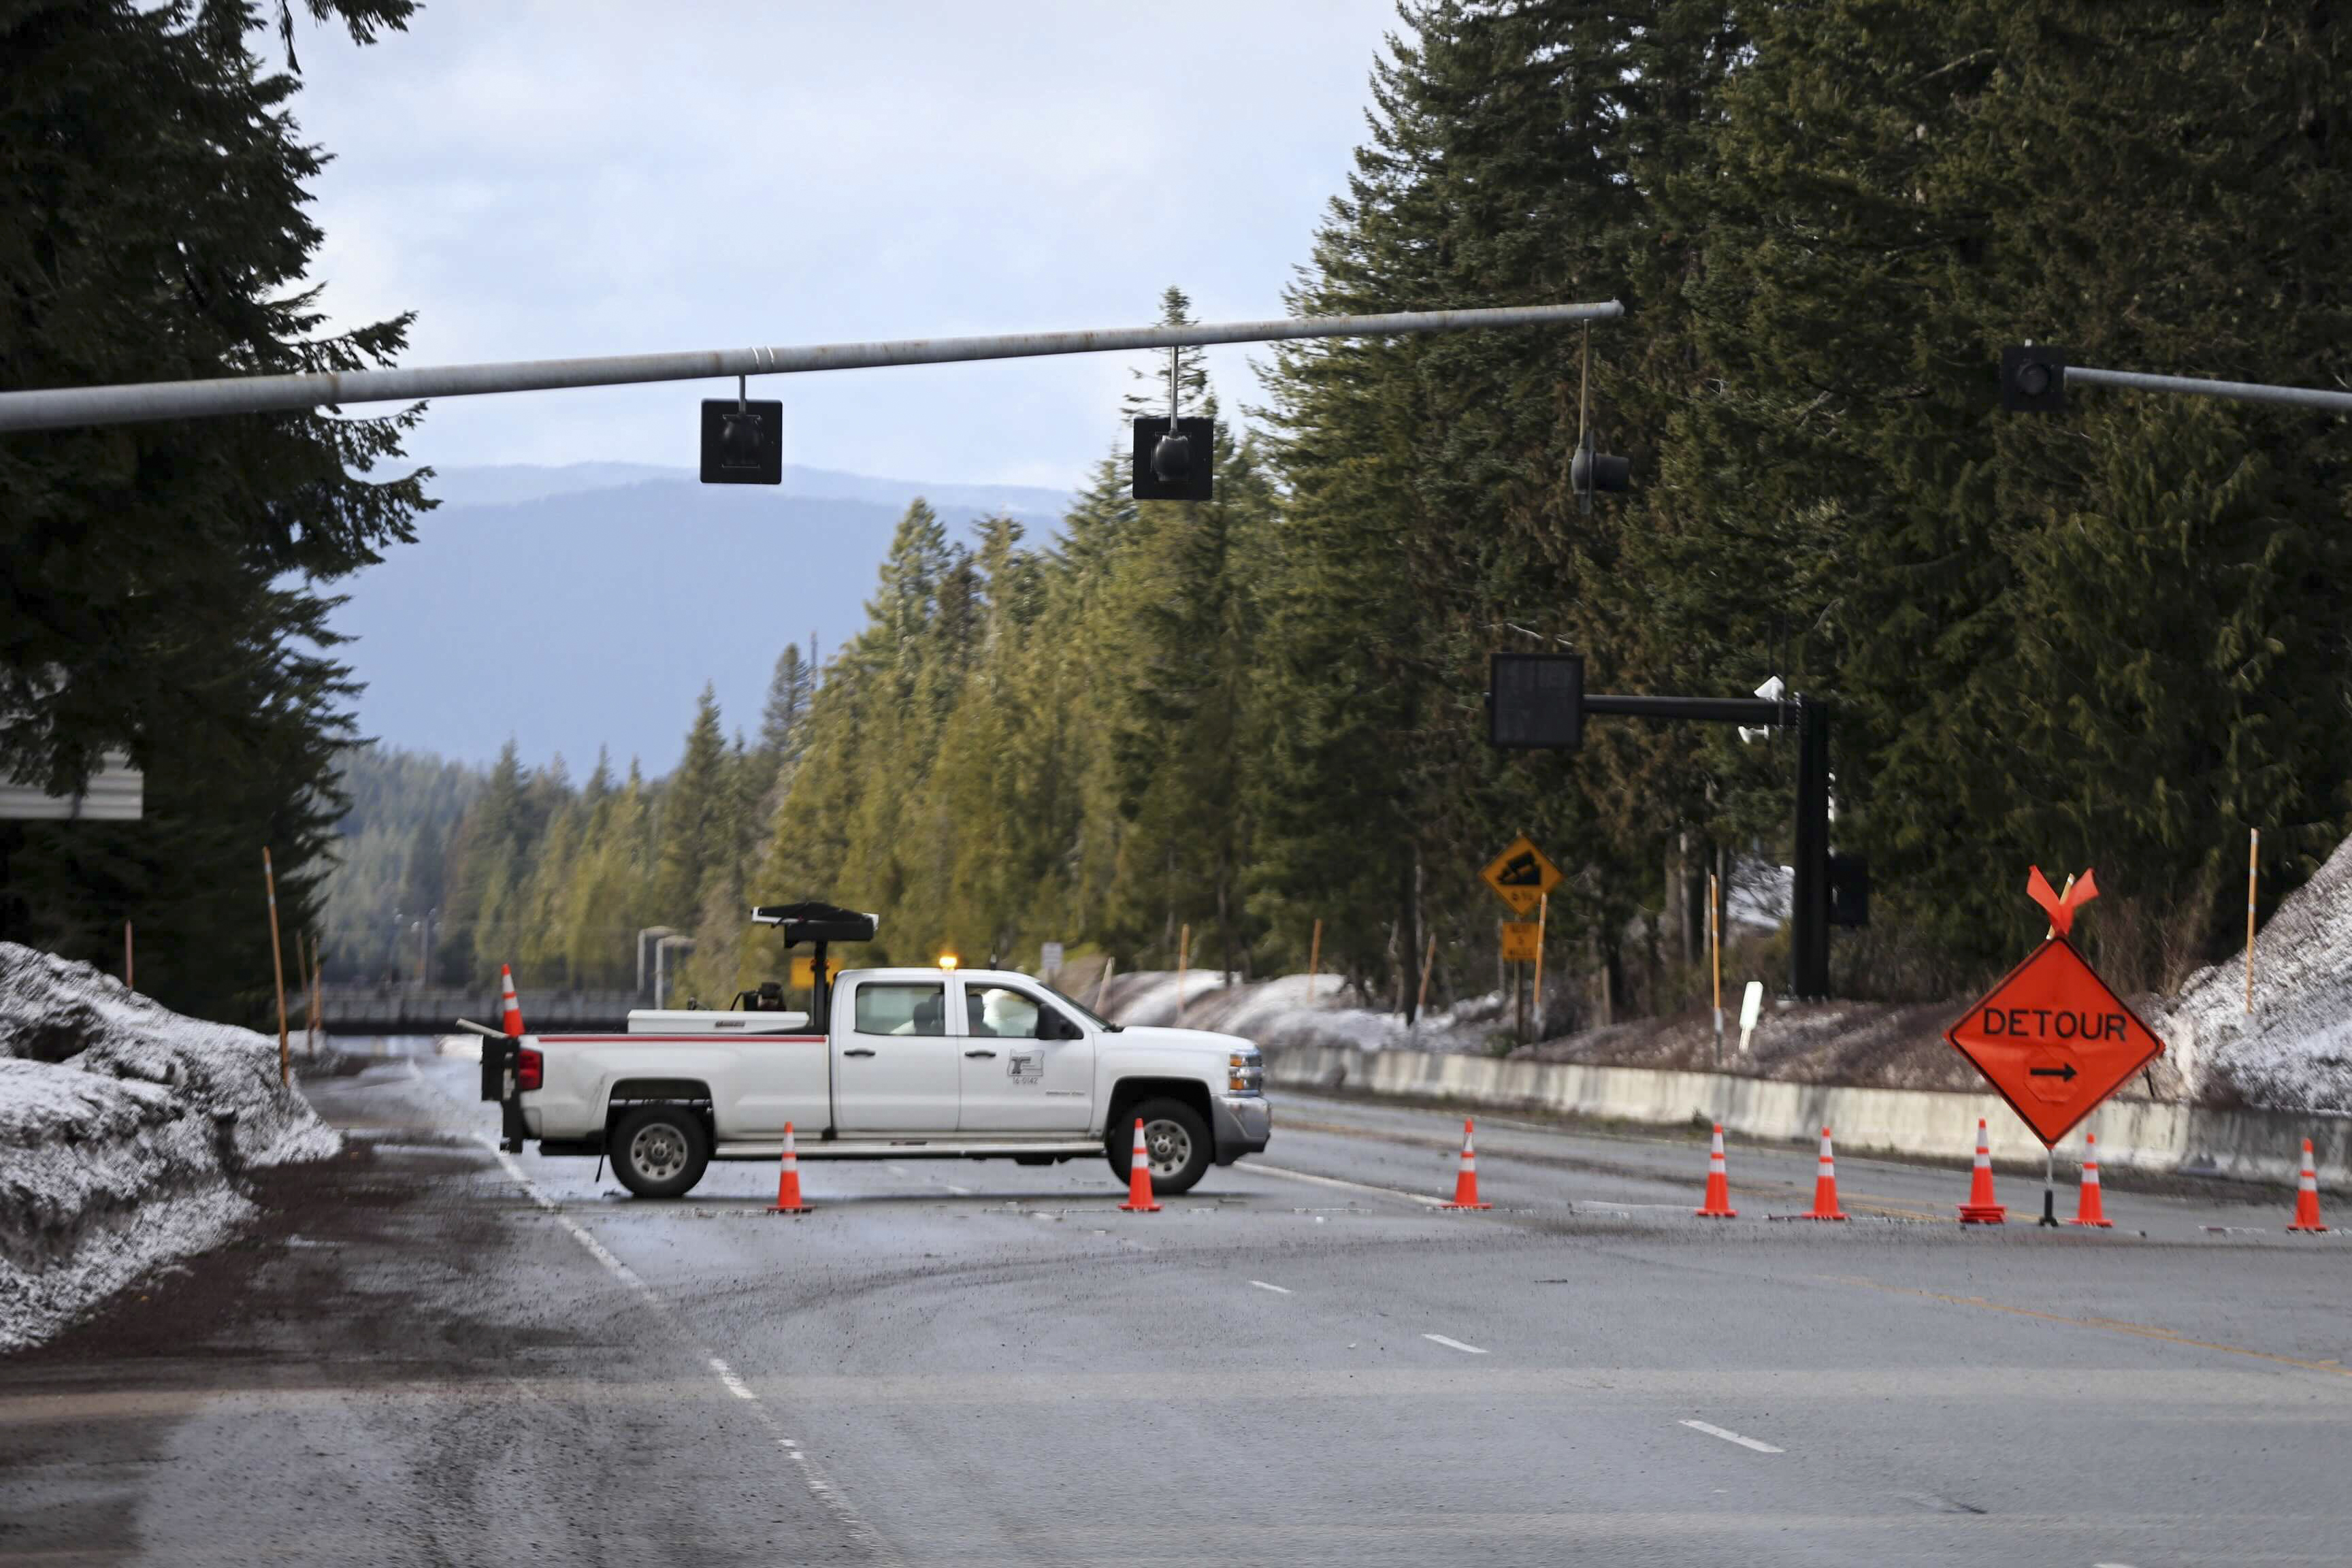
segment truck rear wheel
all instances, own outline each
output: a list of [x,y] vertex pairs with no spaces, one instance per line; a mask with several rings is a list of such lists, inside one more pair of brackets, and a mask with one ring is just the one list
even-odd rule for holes
[[1117,1180],[1125,1184],[1129,1179],[1135,1121],[1143,1121],[1145,1147],[1155,1195],[1180,1195],[1193,1187],[1211,1166],[1214,1152],[1207,1126],[1197,1111],[1179,1100],[1163,1099],[1146,1101],[1129,1109],[1106,1130],[1106,1155]]
[[698,1184],[707,1169],[709,1154],[708,1135],[699,1117],[688,1107],[653,1104],[627,1112],[614,1126],[608,1149],[615,1175],[631,1193],[639,1198],[666,1199],[682,1196]]

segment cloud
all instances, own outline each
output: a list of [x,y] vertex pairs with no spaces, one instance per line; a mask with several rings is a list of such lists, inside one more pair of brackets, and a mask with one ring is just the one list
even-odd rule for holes
[[[1185,286],[1204,319],[1271,316],[1362,135],[1369,75],[1394,15],[1390,0],[1202,0],[1181,9],[1081,4],[430,4],[404,34],[361,50],[327,33],[305,40],[299,119],[336,158],[317,185],[327,307],[346,324],[416,309],[411,363],[1141,323],[1169,281]],[[791,461],[870,473],[1072,486],[1117,439],[1125,363],[1072,359],[776,378],[761,390],[785,401]],[[413,449],[437,463],[691,462],[695,404],[709,389],[682,385],[449,400],[436,405]],[[1245,349],[1211,359],[1227,408],[1257,396]]]

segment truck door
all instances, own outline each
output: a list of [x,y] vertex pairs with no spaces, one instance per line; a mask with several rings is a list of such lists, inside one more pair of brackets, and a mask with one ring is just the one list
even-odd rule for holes
[[967,977],[961,980],[967,1020],[961,1052],[961,1130],[967,1132],[1085,1132],[1091,1121],[1095,1047],[1083,1025],[1031,988]]
[[948,984],[944,976],[937,980],[908,981],[882,979],[852,981],[847,1008],[836,1006],[834,1042],[839,1058],[835,1086],[838,1122],[843,1133],[919,1132],[943,1136],[956,1130],[960,1090],[958,1041],[949,1034]]

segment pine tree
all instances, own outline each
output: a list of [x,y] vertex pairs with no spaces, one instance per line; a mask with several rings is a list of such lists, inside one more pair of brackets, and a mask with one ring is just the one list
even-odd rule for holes
[[815,687],[815,671],[795,645],[788,644],[776,661],[761,718],[760,752],[788,766],[795,760],[805,738],[801,730]]
[[[332,764],[352,732],[350,685],[319,589],[409,538],[423,477],[369,478],[397,459],[414,413],[373,420],[301,414],[23,433],[0,443],[0,554],[8,563],[0,635],[0,770],[14,779],[70,788],[118,746],[146,773],[147,817],[134,826],[0,824],[0,933],[105,963],[119,952],[122,920],[140,924],[142,984],[177,1007],[215,1016],[258,1016],[270,982],[266,931],[254,917],[261,847],[273,849],[285,926],[310,931],[337,799]],[[289,107],[298,81],[257,52],[261,18],[251,6],[16,6],[0,24],[7,87],[0,110],[0,384],[46,387],[387,364],[404,345],[407,317],[331,334],[303,277],[322,237],[304,208],[324,155],[300,140]],[[406,24],[407,0],[316,0],[312,16],[342,22],[356,43]]]
[[699,911],[707,880],[720,869],[730,838],[728,759],[714,689],[707,683],[699,697],[680,763],[666,783],[659,796],[658,841],[651,900],[659,922],[691,929]]

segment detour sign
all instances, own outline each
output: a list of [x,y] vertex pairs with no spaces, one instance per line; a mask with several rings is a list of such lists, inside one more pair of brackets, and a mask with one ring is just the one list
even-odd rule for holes
[[2046,1144],[2052,1147],[2114,1090],[2165,1049],[2163,1044],[2100,978],[2065,936],[2054,934],[1946,1031],[1946,1038],[1976,1067]]

